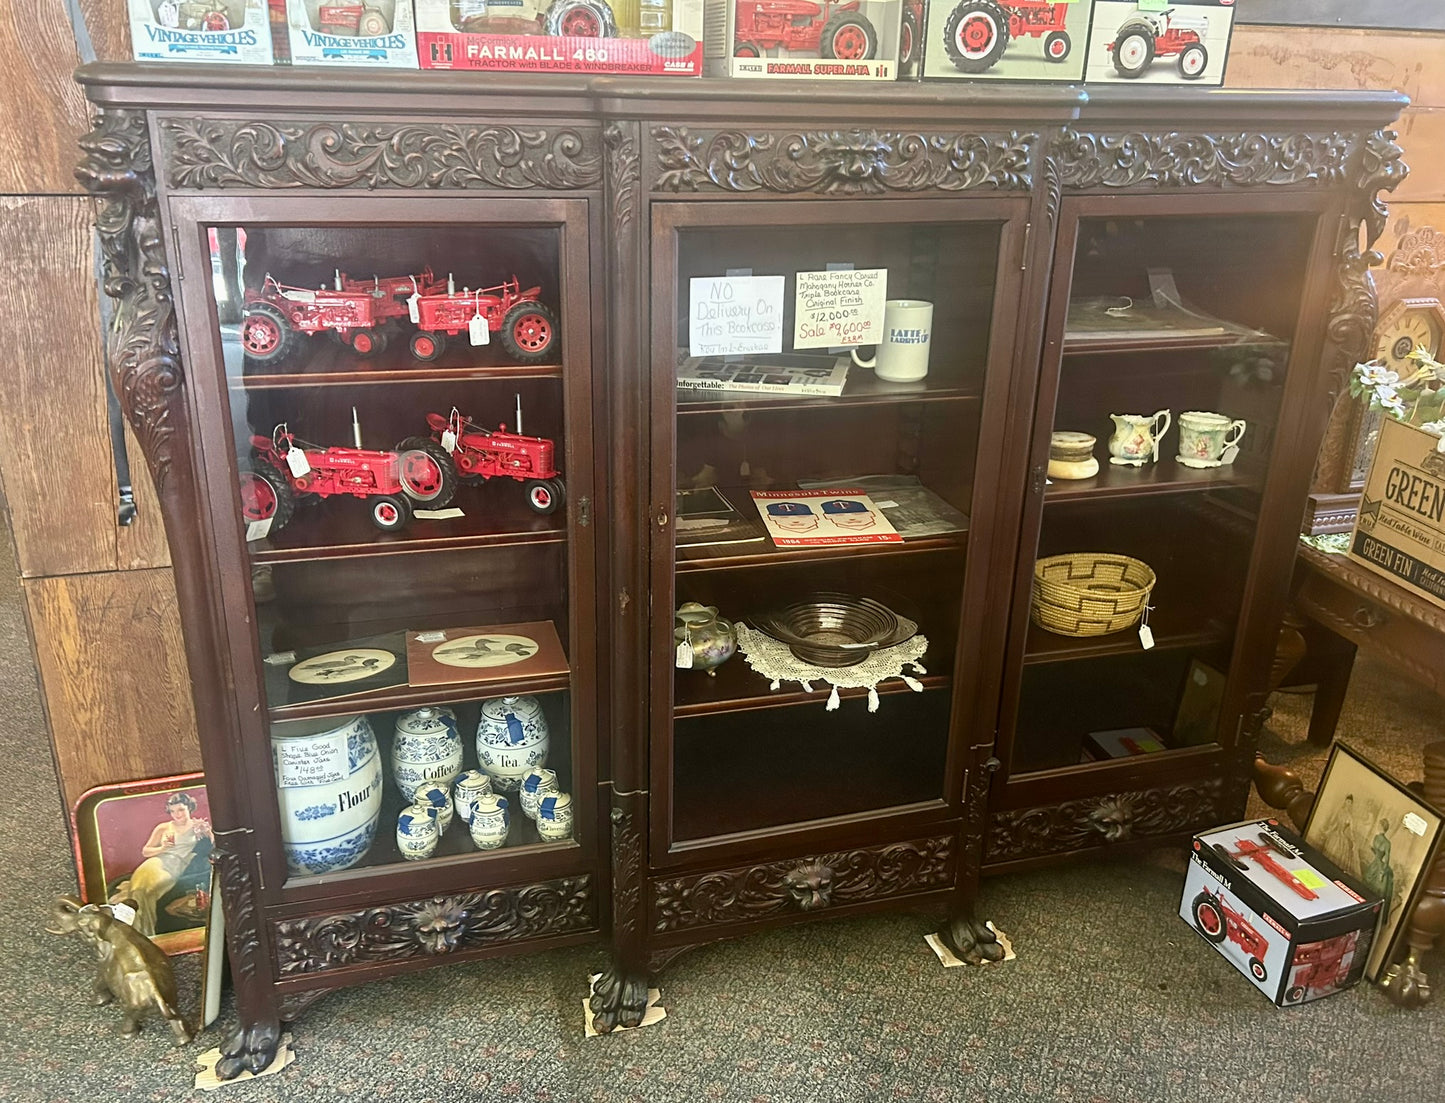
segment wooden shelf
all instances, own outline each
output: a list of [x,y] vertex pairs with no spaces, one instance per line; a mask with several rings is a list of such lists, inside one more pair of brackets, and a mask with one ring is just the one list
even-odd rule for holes
[[1204,336],[1136,336],[1122,335],[1086,339],[1072,338],[1066,333],[1063,340],[1063,352],[1066,356],[1219,348],[1240,345],[1283,344],[1282,340],[1268,335],[1229,332]]
[[365,500],[342,496],[316,501],[301,500],[291,521],[280,532],[249,545],[253,563],[270,563],[361,556],[383,556],[439,550],[559,543],[567,540],[566,517],[564,510],[545,517],[528,508],[521,485],[513,480],[497,478],[478,486],[461,486],[452,505],[465,511],[465,517],[440,520],[415,519],[397,533],[383,533],[371,524]]
[[560,692],[570,689],[571,677],[570,672],[505,680],[493,680],[436,686],[415,687],[403,685],[342,698],[304,704],[268,709],[268,716],[276,722],[406,709],[431,704],[445,704],[494,697]]
[[834,408],[886,404],[950,401],[979,402],[982,397],[973,386],[952,385],[939,381],[934,375],[915,383],[891,383],[879,380],[872,372],[855,367],[841,396],[784,396],[733,391],[718,391],[677,388],[677,416],[735,411]]
[[1111,464],[1106,458],[1100,460],[1100,471],[1095,477],[1082,480],[1052,479],[1045,489],[1045,503],[1072,502],[1087,498],[1096,500],[1216,489],[1234,486],[1258,486],[1261,480],[1258,472],[1238,463],[1222,467],[1202,469],[1190,468],[1172,458],[1161,458],[1158,462],[1138,468]]
[[[1047,631],[1030,620],[1026,641],[1024,663],[1030,664],[1087,659],[1110,655],[1144,653],[1138,634],[1137,624],[1119,632],[1090,637],[1069,637]],[[1150,625],[1155,641],[1154,651],[1207,647],[1228,639],[1230,632],[1224,625],[1210,619],[1203,609],[1175,604],[1162,603],[1150,612]]]
[[367,384],[424,383],[487,380],[562,378],[565,370],[560,364],[509,364],[499,342],[475,349],[460,338],[450,341],[447,351],[437,360],[426,364],[413,358],[404,339],[396,338],[383,353],[365,359],[338,342],[320,335],[305,339],[284,366],[269,368],[246,362],[239,344],[239,326],[222,326],[222,345],[230,388],[250,390]]
[[[677,671],[674,682],[674,715],[678,717],[789,706],[813,702],[821,708],[832,688],[824,682],[817,682],[815,690],[809,694],[795,683],[786,683],[777,691],[769,690],[769,679],[753,671],[740,654],[726,662],[711,675],[698,671]],[[951,684],[951,677],[944,675],[927,675],[917,679],[929,690],[945,688]],[[880,695],[913,691],[900,679],[891,679],[877,686]],[[866,696],[867,689],[840,688],[839,695],[846,699]]]
[[676,573],[681,574],[700,571],[733,569],[756,566],[791,565],[840,559],[905,555],[963,549],[967,547],[967,531],[939,536],[906,540],[900,543],[778,548],[765,536],[763,540],[750,543],[716,546],[700,545],[677,548]]

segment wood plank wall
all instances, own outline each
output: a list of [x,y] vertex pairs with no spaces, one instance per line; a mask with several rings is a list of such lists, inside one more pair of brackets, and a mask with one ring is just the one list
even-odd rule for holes
[[[0,218],[0,331],[8,335],[12,366],[0,375],[0,471],[66,805],[93,785],[200,768],[168,555],[139,450],[130,442],[140,518],[128,529],[114,523],[115,481],[107,436],[90,204],[73,178],[77,139],[88,127],[84,98],[68,76],[81,58],[63,0],[0,0],[0,50],[9,60],[0,72]],[[1394,198],[1386,242],[1410,225],[1445,223],[1445,33],[1240,25],[1237,29],[1227,84],[1236,87],[1397,88],[1415,100],[1399,127],[1412,174]],[[123,60],[130,54],[125,0],[79,0],[88,40],[101,60]]]

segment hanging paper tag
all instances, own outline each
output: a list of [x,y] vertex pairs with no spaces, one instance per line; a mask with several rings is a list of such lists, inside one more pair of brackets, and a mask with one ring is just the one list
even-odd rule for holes
[[693,665],[693,652],[690,642],[686,640],[678,643],[676,649],[675,666],[680,669],[691,669]]
[[1232,445],[1225,448],[1221,457],[1221,463],[1224,465],[1231,465],[1235,460],[1239,453],[1239,449]]
[[246,538],[247,542],[251,542],[263,539],[268,535],[274,518],[267,518],[262,520],[250,522],[248,525]]
[[1143,649],[1147,650],[1154,647],[1155,643],[1151,628],[1146,624],[1142,624],[1139,629],[1139,636]]
[[445,631],[439,630],[432,630],[418,633],[415,638],[419,643],[441,643],[446,641],[448,637]]
[[474,346],[485,345],[489,344],[489,329],[485,318],[478,313],[471,318],[468,323],[468,328],[470,343]]
[[420,325],[419,308],[419,301],[420,295],[415,291],[407,300],[409,319],[413,325]]
[[285,457],[289,469],[293,477],[301,478],[308,474],[311,470],[308,459],[303,449],[293,447],[288,450]]
[[457,440],[457,435],[450,430],[445,430],[442,435],[441,440],[442,447],[450,454],[455,452]]
[[135,909],[122,902],[119,902],[108,905],[114,918],[123,922],[129,925],[134,925],[136,913]]

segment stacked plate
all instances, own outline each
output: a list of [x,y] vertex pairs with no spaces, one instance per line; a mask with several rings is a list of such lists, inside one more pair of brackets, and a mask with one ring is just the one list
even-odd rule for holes
[[827,592],[812,594],[754,619],[753,623],[763,632],[789,647],[792,654],[801,661],[820,667],[843,667],[861,663],[876,651],[899,644],[916,634],[918,627],[916,623],[895,613],[883,604],[870,598]]

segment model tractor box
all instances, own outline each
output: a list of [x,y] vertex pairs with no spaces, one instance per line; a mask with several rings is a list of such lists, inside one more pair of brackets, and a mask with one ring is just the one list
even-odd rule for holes
[[1330,995],[1354,985],[1363,974],[1381,911],[1382,899],[1275,820],[1248,821],[1194,837],[1179,915],[1278,1006],[1292,1006]]
[[315,65],[375,66],[391,68],[417,68],[417,61],[413,9],[410,0],[287,0],[288,37],[292,64]]
[[434,69],[699,76],[703,68],[703,0],[415,0],[418,52],[421,68]]
[[1010,80],[1045,82],[1077,82],[1083,79],[1090,21],[1095,0],[1065,0],[1059,3],[1042,0],[929,0],[924,21],[922,77],[929,79]]
[[1166,4],[1158,0],[1097,0],[1094,7],[1085,78],[1088,83],[1118,82],[1220,85],[1223,81],[1234,17],[1234,0],[1171,0]]
[[229,63],[270,65],[273,60],[272,32],[267,0],[128,0],[133,56],[138,61]]
[[895,80],[900,73],[906,8],[914,17],[906,36],[912,51],[917,52],[917,18],[922,6],[910,7],[908,0],[707,0],[707,75],[744,78],[798,78],[840,80]]

